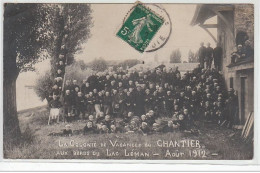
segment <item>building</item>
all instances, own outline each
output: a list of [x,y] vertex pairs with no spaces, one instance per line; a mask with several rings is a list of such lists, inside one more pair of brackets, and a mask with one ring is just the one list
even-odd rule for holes
[[191,71],[197,67],[198,67],[199,63],[157,63],[147,62],[149,63],[142,64],[138,64],[130,68],[129,69],[129,70],[133,70],[135,69],[139,70],[141,69],[145,69],[149,68],[150,69],[155,68],[162,64],[166,66],[166,68],[173,68],[171,69],[175,70],[177,66],[179,71],[180,71],[181,75],[182,75],[188,71]]
[[[244,124],[250,112],[254,110],[254,55],[250,58],[244,58],[236,63],[231,63],[231,55],[236,49],[238,44],[244,44],[244,41],[249,39],[251,43],[251,47],[254,47],[254,6],[251,4],[227,4],[223,5],[213,4],[205,4],[203,5],[197,5],[197,7],[191,23],[192,26],[197,25],[201,27],[212,37],[215,42],[220,44],[223,50],[223,55],[221,61],[222,67],[221,71],[222,71],[225,79],[227,88],[233,88],[237,92],[239,103],[239,113],[238,117],[235,117],[237,124]],[[217,24],[204,24],[210,18],[217,16]],[[207,28],[217,28],[217,37],[214,36]]]

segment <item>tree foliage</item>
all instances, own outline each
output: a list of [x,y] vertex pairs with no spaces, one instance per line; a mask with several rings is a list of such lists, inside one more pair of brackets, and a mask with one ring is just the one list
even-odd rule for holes
[[108,68],[108,64],[107,61],[102,58],[96,58],[91,62],[89,63],[92,70],[95,71],[103,71],[107,69]]
[[188,58],[188,62],[191,63],[198,63],[199,62],[198,55],[198,54],[193,52],[190,50],[189,49]]
[[46,28],[48,28],[48,17],[47,19],[48,14],[44,4],[40,4],[20,3],[4,3],[4,30],[3,59],[4,65],[3,98],[4,96],[3,105],[3,118],[4,140],[5,142],[10,141],[10,143],[15,143],[19,141],[21,134],[19,126],[19,121],[17,116],[16,97],[16,81],[18,76],[20,72],[31,70],[34,70],[34,64],[40,61],[46,57],[41,53],[44,52],[44,48],[49,45],[49,38],[46,32]]
[[93,26],[91,14],[92,11],[89,4],[55,4],[53,6],[54,10],[50,13],[54,15],[50,17],[50,21],[53,32],[50,33],[51,37],[52,43],[48,51],[51,55],[51,60],[52,74],[55,74],[56,70],[56,63],[59,55],[64,55],[66,61],[66,65],[71,65],[74,61],[74,54],[81,50],[81,46],[90,36],[90,28]]
[[177,50],[174,50],[170,56],[170,63],[181,63],[181,53],[179,49],[175,49]]
[[136,65],[141,63],[141,61],[136,59],[129,59],[127,60],[123,60],[125,61],[121,62],[115,66],[116,68],[119,67],[123,67],[123,69],[131,68],[132,67]]
[[48,101],[49,95],[49,91],[52,89],[53,83],[51,76],[51,75],[50,71],[49,73],[45,73],[45,74],[38,77],[35,85],[34,90],[39,98],[43,101],[45,99],[47,99]]
[[[89,68],[87,68],[87,65],[82,60],[80,61],[75,61],[70,65],[66,67],[66,71],[65,80],[74,80],[81,81],[91,75],[92,70]],[[49,95],[49,91],[52,89],[53,83],[52,77],[50,71],[49,71],[43,75],[39,76],[36,82],[34,89],[38,97],[42,100],[46,99],[48,102]]]
[[19,73],[23,71],[34,70],[33,65],[44,58],[41,53],[45,47],[49,45],[49,38],[46,32],[47,23],[48,19],[47,20],[48,13],[44,4],[19,4],[5,3],[4,6],[4,74],[7,75],[13,74],[17,77]]
[[84,62],[85,61],[79,60],[81,61],[76,61],[72,64],[66,67],[66,80],[73,80],[82,81],[83,79],[87,79],[87,77],[89,77],[91,75],[92,71],[89,67],[88,69],[87,66]]
[[74,54],[81,49],[82,43],[86,41],[90,36],[91,18],[91,10],[89,4],[54,4],[32,3],[4,3],[4,49],[3,53],[4,59],[4,121],[4,134],[5,138],[16,138],[20,136],[19,122],[17,117],[16,96],[16,80],[20,72],[34,70],[34,65],[40,61],[47,58],[51,58],[52,70],[52,75],[54,74],[55,68],[54,64],[60,54],[65,55],[67,64],[71,64],[74,59]]

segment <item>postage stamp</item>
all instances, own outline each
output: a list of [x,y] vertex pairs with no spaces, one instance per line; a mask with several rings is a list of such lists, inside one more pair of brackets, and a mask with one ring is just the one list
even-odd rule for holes
[[123,24],[123,25],[118,32],[117,35],[118,36],[140,52],[144,52],[144,51],[147,47],[157,32],[163,24],[164,23],[164,19],[140,3],[138,3],[132,12]]

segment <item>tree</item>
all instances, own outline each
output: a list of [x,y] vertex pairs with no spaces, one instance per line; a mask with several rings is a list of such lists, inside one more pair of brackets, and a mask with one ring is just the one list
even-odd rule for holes
[[[79,60],[81,61],[75,61],[70,65],[66,67],[66,79],[70,80],[74,80],[81,81],[91,75],[92,70],[90,70],[84,62],[85,61]],[[36,82],[34,89],[38,97],[42,100],[46,99],[48,101],[49,96],[49,92],[52,88],[53,84],[53,81],[51,76],[51,72],[49,71],[43,75],[39,76]]]
[[170,63],[181,63],[181,53],[179,49],[175,49],[177,50],[174,50],[170,56]]
[[123,69],[127,69],[127,67],[130,68],[136,65],[141,63],[141,61],[136,59],[129,59],[127,60],[122,61],[124,62],[120,62],[117,66],[116,64],[116,68],[119,67],[123,67]]
[[3,94],[4,100],[3,107],[4,113],[3,117],[4,121],[3,125],[4,129],[4,141],[15,139],[19,138],[21,134],[17,115],[16,98],[16,80],[20,72],[31,70],[33,70],[33,65],[42,59],[42,56],[39,56],[41,48],[45,45],[46,41],[46,37],[43,36],[40,40],[41,31],[38,29],[43,27],[41,22],[46,22],[45,16],[47,16],[45,12],[40,10],[39,5],[35,4],[13,4],[6,3],[4,6],[4,52],[3,50],[4,69]]
[[4,6],[4,63],[4,106],[4,141],[11,139],[18,139],[21,134],[17,115],[16,98],[16,80],[20,72],[34,70],[34,64],[46,58],[51,58],[52,65],[62,52],[66,56],[66,60],[68,64],[72,63],[74,54],[81,49],[81,44],[89,37],[91,22],[90,14],[91,14],[90,6],[86,4],[16,4],[6,3]]
[[196,54],[190,50],[189,49],[188,58],[189,63],[197,63],[198,62],[198,58],[197,54]]
[[52,81],[51,73],[49,72],[43,75],[39,76],[36,81],[36,83],[34,89],[34,90],[39,98],[43,101],[45,98],[49,103],[49,92],[52,88],[53,84],[53,79]]
[[[59,4],[55,13],[57,13],[52,19],[53,24],[52,24],[54,32],[53,37],[52,35],[53,41],[53,49],[49,51],[52,52],[52,58],[51,62],[52,66],[52,70],[56,70],[56,64],[55,64],[57,60],[60,55],[64,55],[66,61],[66,65],[72,64],[74,60],[74,54],[80,50],[81,50],[81,45],[89,38],[90,34],[90,27],[92,27],[91,16],[91,10],[89,4]],[[51,73],[55,75],[55,71]]]
[[90,61],[90,66],[93,71],[103,71],[107,69],[108,68],[108,64],[107,61],[106,61],[102,58],[95,58],[91,63]]
[[79,60],[81,61],[76,61],[72,64],[68,66],[67,65],[66,72],[66,78],[69,80],[73,80],[82,81],[83,79],[87,79],[87,77],[88,77],[92,74],[92,70],[89,68],[87,68],[87,65],[83,62],[85,61]]

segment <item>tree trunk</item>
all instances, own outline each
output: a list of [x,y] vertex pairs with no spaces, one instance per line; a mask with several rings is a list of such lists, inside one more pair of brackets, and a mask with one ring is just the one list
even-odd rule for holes
[[4,77],[3,88],[3,121],[4,119],[3,128],[3,134],[4,132],[3,139],[4,143],[10,143],[14,144],[14,143],[18,142],[21,136],[21,130],[20,132],[19,122],[17,114],[16,95],[16,80],[18,75],[11,74],[9,75]]

